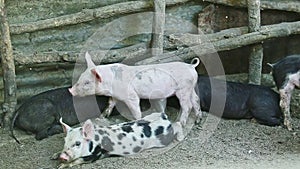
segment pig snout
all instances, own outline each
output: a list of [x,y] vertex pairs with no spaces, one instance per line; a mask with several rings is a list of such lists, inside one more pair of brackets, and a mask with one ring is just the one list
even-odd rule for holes
[[59,160],[62,162],[67,162],[71,159],[70,158],[66,153],[62,153],[59,157]]
[[68,89],[72,96],[76,96],[76,93],[74,87]]

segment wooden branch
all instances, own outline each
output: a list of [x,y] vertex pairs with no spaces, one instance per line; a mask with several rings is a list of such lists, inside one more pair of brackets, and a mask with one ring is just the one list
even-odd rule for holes
[[[296,21],[298,22],[284,23],[276,24],[268,26],[262,26],[260,31],[246,34],[226,39],[218,40],[212,42],[208,39],[205,39],[205,41],[197,41],[201,43],[195,44],[187,48],[182,48],[174,52],[167,53],[162,56],[158,57],[148,58],[137,63],[138,65],[141,64],[159,63],[164,62],[169,62],[177,60],[185,60],[190,59],[196,56],[196,55],[201,56],[201,55],[214,53],[218,51],[222,51],[234,49],[244,46],[250,45],[251,44],[260,43],[266,40],[273,38],[283,37],[295,34],[300,34],[300,21]],[[203,39],[203,35],[199,35],[199,39]]]
[[152,29],[151,46],[151,52],[152,56],[161,55],[163,52],[163,46],[164,38],[163,40],[164,35],[165,17],[165,0],[154,0],[154,9],[153,22]]
[[[131,1],[129,2],[125,2],[93,9],[85,9],[81,12],[76,13],[62,16],[54,18],[47,19],[34,22],[25,23],[11,24],[10,27],[12,34],[20,34],[28,32],[32,32],[41,30],[54,28],[64,26],[77,24],[91,21],[95,19],[103,19],[123,14],[127,14],[136,12],[145,11],[153,6],[152,2],[146,1]],[[190,0],[167,0],[166,5],[170,6],[189,1]]]
[[215,47],[217,51],[222,51],[229,50],[256,43],[260,43],[264,41],[272,38],[285,37],[287,36],[296,34],[300,34],[300,21],[296,21],[298,22],[289,22],[277,24],[266,26],[262,26],[260,31],[246,34],[236,37],[222,40],[214,42],[213,44]]
[[[10,122],[17,103],[16,94],[16,86],[15,73],[15,69],[13,53],[10,36],[9,27],[7,20],[5,8],[4,0],[0,0],[0,17],[1,39],[1,53],[2,57],[1,58],[3,75],[4,93],[4,102],[2,106],[3,110],[2,114],[1,115],[1,122],[0,120],[1,126],[6,127],[10,126]],[[4,119],[2,123],[2,121],[3,117]]]
[[[259,85],[261,82],[262,65],[263,57],[263,49],[262,44],[254,44],[256,45],[251,46],[251,52],[249,58],[249,83]],[[261,23],[260,6],[260,0],[247,0],[248,10],[248,19],[249,23],[248,28],[249,28],[249,32],[255,32],[260,30]]]
[[169,35],[168,40],[167,47],[165,48],[174,48],[180,46],[193,46],[209,40],[211,42],[219,41],[220,40],[227,39],[235,37],[248,33],[248,27],[241,27],[237,28],[232,28],[224,30],[222,30],[219,32],[214,33],[210,34],[192,34],[188,33],[180,34],[173,34]]
[[[300,12],[300,2],[296,0],[294,1],[278,1],[262,0],[261,3],[261,8],[263,9],[267,9],[280,10],[294,12]],[[236,7],[247,7],[247,0],[239,0],[235,1],[229,0],[200,0],[203,1],[210,2],[212,3],[219,4]]]

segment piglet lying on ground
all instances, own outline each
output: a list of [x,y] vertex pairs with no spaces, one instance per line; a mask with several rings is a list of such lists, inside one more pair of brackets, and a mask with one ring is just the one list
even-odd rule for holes
[[95,94],[100,95],[111,96],[113,99],[110,104],[107,114],[110,114],[111,109],[113,108],[116,101],[121,101],[125,103],[135,119],[141,119],[142,116],[140,106],[139,107],[140,98],[144,99],[157,100],[165,99],[170,96],[175,95],[179,101],[181,109],[181,113],[180,122],[185,125],[192,107],[199,121],[201,117],[201,112],[199,103],[199,99],[194,89],[197,82],[197,73],[195,68],[200,62],[199,58],[194,58],[197,62],[194,64],[189,64],[181,62],[175,62],[151,65],[133,66],[129,66],[119,63],[104,65],[100,65],[96,66],[93,62],[90,55],[86,52],[87,69],[81,75],[75,85],[72,86],[69,90],[73,96],[83,96]]
[[[209,111],[212,105],[219,106],[217,102],[211,104],[211,98],[213,97],[217,98],[222,95],[226,96],[225,106],[223,112],[210,112],[223,118],[232,119],[249,119],[254,118],[258,123],[271,126],[274,126],[282,124],[283,119],[279,104],[280,99],[278,94],[270,88],[263,86],[248,84],[239,83],[219,80],[205,76],[199,75],[197,84],[199,91],[201,109],[205,111]],[[176,101],[174,98],[170,98],[167,105],[169,106],[176,107]],[[224,89],[224,83],[226,83],[226,92]],[[211,83],[215,84],[213,89]],[[215,95],[211,95],[213,90]]]
[[[98,117],[99,113],[95,115],[96,109],[103,111],[108,104],[108,97],[102,96],[97,96],[96,99],[97,105],[93,105],[92,99],[94,99],[94,96],[84,97],[80,98],[76,98],[76,105],[73,102],[73,97],[69,92],[67,87],[63,88],[60,88],[47,91],[34,96],[25,101],[16,111],[11,125],[11,130],[12,136],[18,143],[18,141],[14,135],[13,132],[14,125],[23,130],[27,132],[36,134],[36,139],[39,140],[46,138],[49,136],[63,132],[62,128],[59,122],[60,117],[64,118],[65,122],[70,125],[74,125],[79,123],[78,116],[83,115],[87,118]],[[74,106],[77,108],[77,114],[76,114]]]
[[292,130],[292,127],[290,113],[290,104],[292,92],[295,88],[300,88],[300,55],[292,55],[284,58],[273,64],[269,64],[272,68],[272,74],[275,82],[280,94],[280,106],[282,109],[284,113],[284,125],[289,129],[287,130]]
[[98,159],[113,156],[126,156],[136,154],[144,150],[156,147],[164,147],[170,144],[176,138],[179,142],[184,138],[181,125],[179,122],[172,124],[168,119],[166,114],[162,113],[153,113],[150,115],[146,116],[142,119],[135,121],[104,127],[95,125],[89,119],[84,123],[82,127],[72,128],[61,121],[61,123],[66,133],[64,149],[60,155],[59,158],[62,162],[59,168],[63,168],[85,163],[93,162]]

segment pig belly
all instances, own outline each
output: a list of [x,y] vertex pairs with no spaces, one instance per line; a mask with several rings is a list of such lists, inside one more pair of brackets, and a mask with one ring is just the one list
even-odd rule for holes
[[147,76],[138,77],[134,78],[134,79],[131,84],[133,88],[140,98],[147,99],[159,99],[168,97],[175,94],[176,89],[178,84],[172,77],[168,75],[162,76],[156,75],[158,76],[151,76],[147,74],[146,73]]

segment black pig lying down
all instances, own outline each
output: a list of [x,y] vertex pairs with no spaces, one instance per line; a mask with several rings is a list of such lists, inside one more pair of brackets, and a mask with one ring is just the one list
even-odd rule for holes
[[290,104],[292,92],[295,88],[298,89],[300,88],[300,55],[292,55],[284,58],[280,60],[274,64],[269,64],[272,68],[272,74],[275,82],[280,94],[280,106],[284,113],[284,125],[289,129],[287,130],[292,130],[292,127],[290,113]]
[[[211,89],[211,85],[209,77],[200,75],[198,77],[198,85],[199,96],[201,104],[201,109],[205,111],[209,111],[211,105],[211,101],[212,95],[211,91],[215,89],[215,97],[219,97],[221,95],[226,95],[226,99],[225,106],[223,113],[221,117],[228,119],[250,119],[254,118],[258,123],[270,126],[274,126],[282,124],[282,113],[279,106],[279,95],[274,91],[268,87],[256,85],[239,83],[226,81],[226,94],[222,86],[224,82],[220,80],[212,78],[211,79],[216,87],[213,89]],[[176,106],[176,102],[173,98],[168,100],[167,105],[172,107]],[[220,112],[210,112],[218,117]]]
[[[43,92],[30,98],[23,103],[15,112],[13,120],[11,126],[11,134],[14,139],[19,143],[18,139],[14,136],[13,130],[14,126],[15,126],[24,131],[35,134],[35,139],[40,140],[56,134],[64,132],[59,121],[60,117],[63,118],[65,123],[71,126],[78,124],[79,122],[78,117],[82,121],[92,118],[99,117],[100,112],[102,112],[108,107],[108,103],[109,97],[105,96],[97,96],[73,97],[69,91],[67,86],[63,88],[58,88]],[[150,104],[148,100],[141,100],[141,104],[142,110],[150,107]],[[116,115],[120,113],[115,108],[111,115]],[[72,102],[74,98],[76,102]],[[95,104],[95,97],[96,101],[97,104]]]
[[[40,140],[48,137],[49,136],[64,132],[58,120],[62,117],[64,119],[65,123],[71,126],[79,123],[77,114],[76,114],[73,102],[73,97],[69,92],[67,87],[64,88],[60,88],[47,91],[34,96],[25,101],[16,111],[11,125],[11,133],[13,138],[18,142],[19,142],[14,135],[13,132],[14,125],[20,129],[25,131],[29,133],[34,133],[37,140]],[[90,118],[95,115],[94,112],[96,112],[96,107],[90,99],[94,99],[94,96],[86,96],[88,97],[76,98],[76,107],[77,112],[83,112],[86,119]],[[108,104],[108,97],[103,96],[97,96],[96,98],[99,109],[101,112]]]

